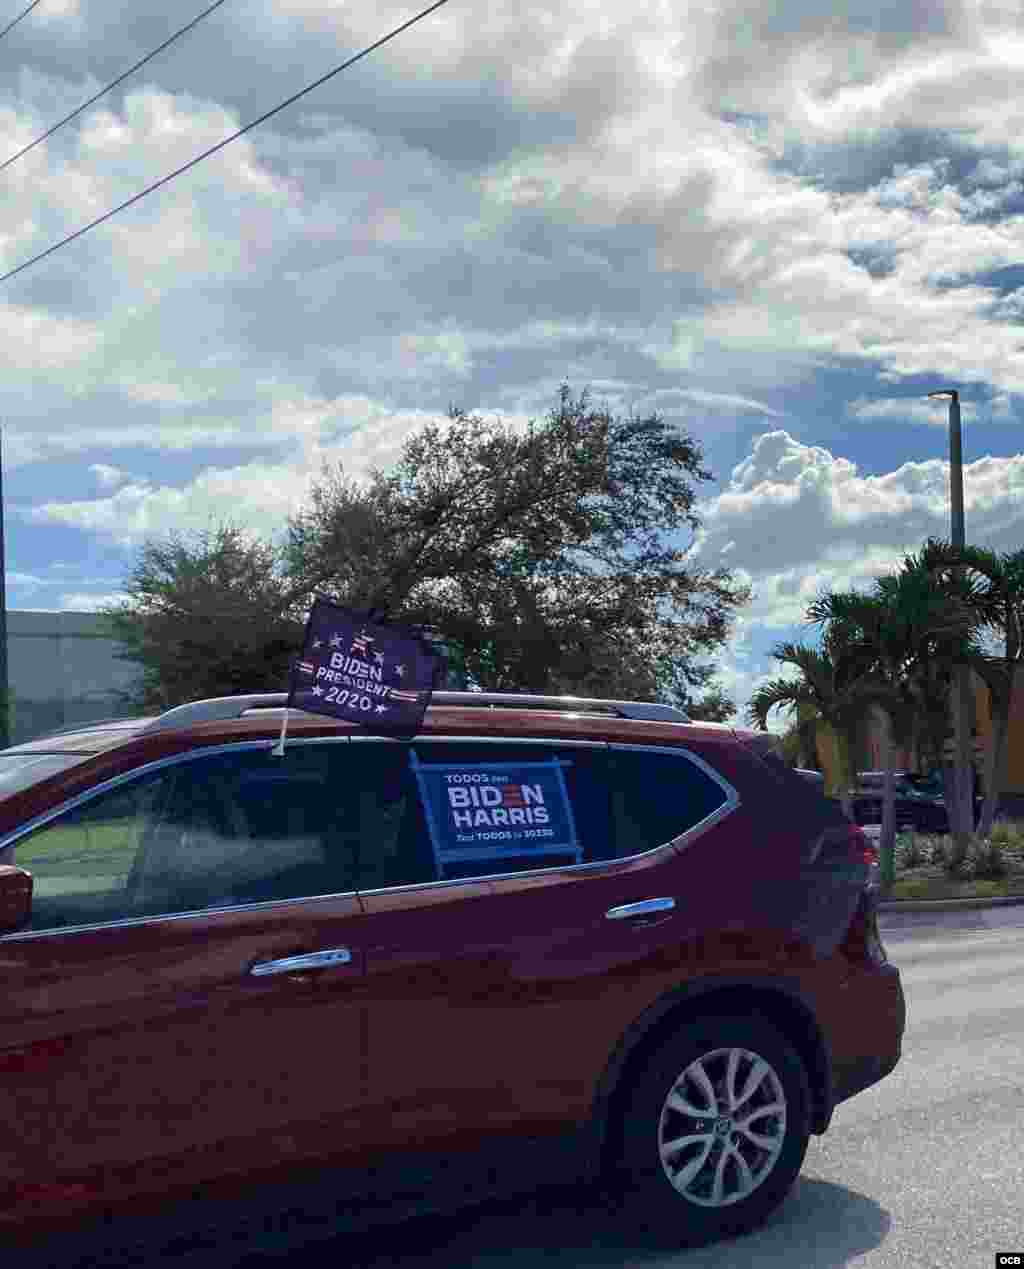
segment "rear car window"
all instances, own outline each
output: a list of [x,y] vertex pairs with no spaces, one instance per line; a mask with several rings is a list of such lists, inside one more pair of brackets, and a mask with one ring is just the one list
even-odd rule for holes
[[610,830],[606,754],[603,748],[552,744],[502,744],[471,742],[414,745],[410,758],[437,876],[444,880],[560,866],[615,857]]
[[693,828],[725,804],[727,795],[723,786],[684,753],[617,746],[610,751],[609,785],[617,857],[623,857],[652,849],[673,839]]

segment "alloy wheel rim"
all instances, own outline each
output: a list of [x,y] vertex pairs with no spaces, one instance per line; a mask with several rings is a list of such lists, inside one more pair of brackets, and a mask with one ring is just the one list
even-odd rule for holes
[[781,1080],[771,1064],[758,1054],[742,1047],[719,1048],[697,1058],[676,1078],[664,1102],[658,1123],[658,1150],[663,1170],[672,1187],[686,1200],[703,1207],[725,1207],[744,1199],[766,1180],[777,1163],[786,1137],[787,1107]]

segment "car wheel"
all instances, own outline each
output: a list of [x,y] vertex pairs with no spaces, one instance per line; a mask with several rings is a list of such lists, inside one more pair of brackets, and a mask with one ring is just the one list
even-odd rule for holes
[[780,1031],[762,1019],[731,1016],[701,1020],[681,1030],[652,1057],[626,1096],[621,1126],[618,1186],[626,1215],[643,1235],[659,1245],[694,1246],[745,1232],[761,1224],[788,1193],[802,1166],[810,1133],[810,1093],[804,1064]]

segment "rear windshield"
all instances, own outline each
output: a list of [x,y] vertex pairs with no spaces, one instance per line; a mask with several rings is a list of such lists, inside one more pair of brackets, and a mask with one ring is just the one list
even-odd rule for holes
[[19,753],[0,753],[0,799],[22,791],[32,785],[88,759],[92,755],[76,753],[53,753],[23,752]]

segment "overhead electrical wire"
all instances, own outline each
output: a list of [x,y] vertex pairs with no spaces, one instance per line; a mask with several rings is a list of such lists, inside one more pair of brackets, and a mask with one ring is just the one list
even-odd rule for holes
[[435,2],[358,53],[219,142],[198,154],[189,161],[110,210],[31,258],[0,276],[1,284],[97,227],[171,181],[305,96],[433,12],[449,1],[435,0]]
[[77,117],[100,98],[146,64],[179,38],[190,30],[226,1],[215,0],[206,9],[149,53],[66,116],[50,127],[46,131],[5,160],[0,163],[0,173],[28,152],[51,136],[62,127]]
[[42,0],[32,0],[25,10],[16,17],[0,30],[0,38],[1,40],[39,4]]

